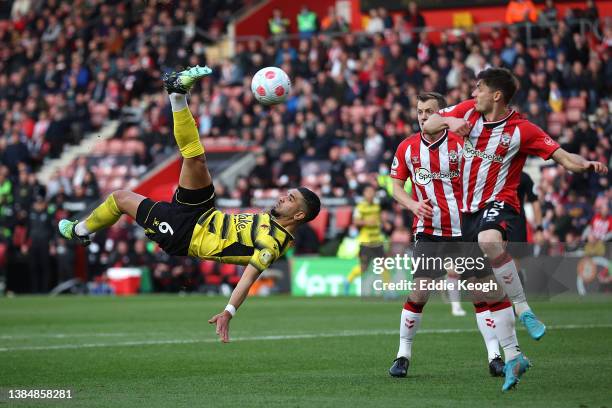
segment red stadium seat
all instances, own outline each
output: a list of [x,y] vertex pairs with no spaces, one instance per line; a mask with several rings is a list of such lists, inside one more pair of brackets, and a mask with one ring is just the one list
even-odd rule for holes
[[210,274],[211,275],[206,275],[204,278],[204,282],[208,285],[219,286],[222,282],[222,277],[218,275]]
[[4,267],[6,265],[7,261],[7,250],[8,246],[4,243],[0,243],[0,267]]
[[206,276],[209,275],[214,274],[215,266],[216,266],[215,262],[206,260],[201,261],[199,267],[201,273]]
[[329,212],[326,208],[322,208],[318,216],[312,221],[309,224],[314,230],[320,242],[324,240],[326,228],[327,228],[329,217]]
[[228,278],[227,281],[230,285],[235,286],[237,285],[240,279],[240,276],[232,276]]
[[343,230],[349,227],[351,223],[352,219],[353,208],[349,206],[343,206],[337,208],[335,214],[335,226],[337,230]]
[[233,264],[220,264],[219,270],[221,276],[233,276],[237,274],[237,266]]

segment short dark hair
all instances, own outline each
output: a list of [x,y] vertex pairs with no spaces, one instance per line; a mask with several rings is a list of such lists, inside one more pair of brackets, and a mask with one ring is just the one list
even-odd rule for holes
[[418,94],[417,99],[418,101],[423,102],[434,99],[438,102],[439,109],[443,109],[447,107],[447,103],[445,97],[439,93],[435,92],[426,92]]
[[302,195],[304,200],[305,206],[306,214],[302,222],[306,223],[316,218],[320,211],[320,205],[321,205],[319,197],[313,192],[309,189],[305,187],[300,187],[297,189]]
[[499,91],[502,93],[505,103],[509,104],[519,88],[519,83],[516,77],[512,73],[512,72],[505,68],[495,67],[494,67],[483,70],[478,74],[477,79],[483,82],[488,87],[495,91]]

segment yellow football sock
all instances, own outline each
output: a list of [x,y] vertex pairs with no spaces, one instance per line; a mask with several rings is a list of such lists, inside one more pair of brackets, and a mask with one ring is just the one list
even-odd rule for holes
[[188,107],[177,112],[173,112],[174,124],[174,135],[182,156],[185,158],[192,158],[200,155],[204,153],[204,148],[200,141],[198,131],[194,120]]
[[118,207],[112,193],[102,204],[95,209],[85,221],[85,225],[90,234],[110,226],[114,224],[118,221],[122,214]]
[[347,278],[348,283],[352,283],[357,277],[361,276],[362,272],[361,267],[360,265],[355,265],[357,266],[353,267]]

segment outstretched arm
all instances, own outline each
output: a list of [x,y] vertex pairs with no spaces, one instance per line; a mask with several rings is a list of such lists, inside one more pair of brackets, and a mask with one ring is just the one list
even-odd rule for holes
[[465,136],[469,135],[471,128],[469,124],[465,119],[454,117],[444,117],[438,114],[432,114],[423,125],[423,132],[429,134],[435,134],[447,129],[461,136]]
[[560,164],[565,168],[570,171],[577,173],[590,172],[594,172],[598,174],[607,174],[608,170],[604,164],[597,161],[589,161],[576,154],[570,153],[559,147],[552,155],[552,159],[556,162]]
[[216,334],[220,336],[221,341],[225,343],[229,342],[229,322],[234,315],[227,309],[233,307],[235,312],[245,300],[252,285],[258,279],[260,272],[253,265],[247,265],[243,274],[240,280],[233,291],[230,298],[228,305],[225,310],[211,318],[208,322],[211,324],[216,324]]

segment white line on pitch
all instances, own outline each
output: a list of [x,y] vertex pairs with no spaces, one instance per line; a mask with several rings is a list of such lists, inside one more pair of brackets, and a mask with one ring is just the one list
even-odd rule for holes
[[130,336],[134,333],[98,333],[92,332],[94,333],[41,333],[27,334],[5,335],[0,335],[0,340],[26,339],[35,338],[52,338],[61,339],[65,338],[88,337],[121,337]]
[[[111,343],[91,343],[36,346],[10,347],[0,347],[0,352],[23,351],[57,350],[72,349],[114,347],[153,345],[189,344],[202,343],[215,343],[220,341],[215,338],[208,338],[206,339],[180,339],[158,340],[146,340],[130,341]],[[324,338],[349,337],[397,334],[397,330],[382,330],[378,331],[349,331],[329,333],[310,333],[287,335],[272,335],[241,337],[232,337],[231,341],[267,341]],[[546,326],[550,330],[565,330],[582,329],[605,328],[612,328],[612,324],[574,325],[566,325]],[[420,334],[440,334],[477,332],[477,329],[424,329],[417,332]]]

